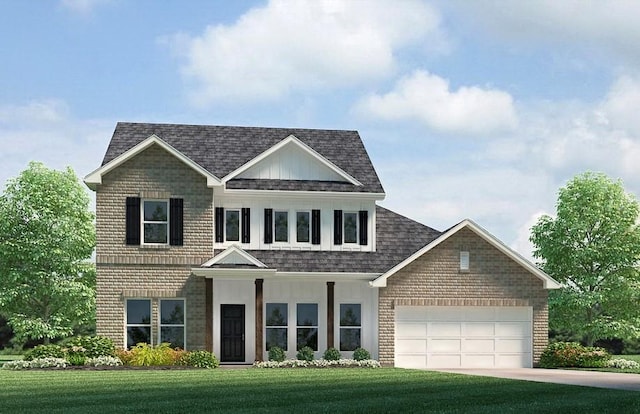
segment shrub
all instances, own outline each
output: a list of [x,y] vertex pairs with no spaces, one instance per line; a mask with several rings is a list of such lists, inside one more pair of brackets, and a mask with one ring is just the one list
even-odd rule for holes
[[611,368],[624,369],[622,370],[631,369],[636,370],[640,369],[640,363],[635,361],[618,358],[616,359],[612,359],[607,362],[606,367]]
[[139,343],[130,350],[131,355],[130,358],[126,358],[131,366],[162,366],[173,365],[176,360],[176,351],[170,348],[168,343],[163,343],[155,347],[149,345],[145,343]]
[[359,347],[354,350],[353,355],[353,359],[357,361],[366,360],[372,359],[370,354],[366,349],[362,348]]
[[25,353],[24,358],[25,360],[30,361],[35,359],[50,358],[65,358],[65,352],[61,346],[54,344],[50,344],[48,345],[38,345],[33,348]]
[[323,359],[327,360],[328,361],[336,361],[341,359],[341,353],[336,348],[330,347],[324,352]]
[[84,354],[87,358],[96,358],[102,356],[115,356],[115,346],[112,340],[109,338],[98,336],[78,336],[65,341],[65,345],[68,347],[81,347],[85,349]]
[[185,352],[181,357],[179,364],[198,368],[206,368],[211,369],[219,367],[219,361],[213,353],[207,351],[201,350],[196,350],[189,352]]
[[118,357],[106,356],[102,356],[98,357],[92,358],[87,358],[84,365],[89,366],[98,367],[105,366],[119,366],[123,365],[122,361]]
[[285,360],[286,354],[285,356],[285,352],[282,348],[275,346],[269,349],[268,353],[268,357],[270,361],[274,361],[281,362]]
[[74,347],[63,349],[66,355],[65,358],[69,363],[70,365],[79,366],[84,365],[87,358],[85,354],[85,349],[81,347],[77,346],[72,346]]
[[314,352],[312,348],[308,346],[303,346],[298,352],[296,358],[299,360],[310,361],[314,360]]
[[133,354],[132,351],[122,349],[118,349],[117,351],[116,349],[116,357],[121,361],[123,365],[132,365],[131,362],[133,358]]
[[611,357],[603,348],[586,347],[574,342],[558,342],[549,345],[543,352],[540,359],[540,366],[546,368],[572,367],[593,368],[605,367],[607,362]]
[[253,366],[256,368],[331,368],[335,367],[342,368],[380,368],[380,362],[371,359],[359,361],[352,359],[329,360],[323,359],[309,361],[289,359],[281,362],[273,361],[255,362]]
[[47,357],[43,358],[35,358],[31,360],[22,360],[8,361],[0,368],[10,370],[34,369],[51,368],[64,368],[67,366],[67,362],[65,359],[52,357]]

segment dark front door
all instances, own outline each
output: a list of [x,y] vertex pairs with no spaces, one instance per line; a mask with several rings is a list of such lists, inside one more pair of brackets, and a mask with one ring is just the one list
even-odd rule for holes
[[238,305],[222,304],[221,309],[221,362],[245,362],[245,305]]

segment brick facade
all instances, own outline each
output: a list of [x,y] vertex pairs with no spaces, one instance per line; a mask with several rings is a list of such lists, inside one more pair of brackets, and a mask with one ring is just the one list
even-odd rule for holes
[[[425,306],[531,306],[533,310],[533,349],[534,365],[538,362],[540,355],[547,344],[548,336],[548,319],[547,294],[542,281],[523,268],[469,229],[462,229],[441,244],[414,261],[387,280],[387,286],[379,290],[379,361],[386,365],[394,365],[394,334],[395,318],[394,309],[396,305]],[[459,251],[470,251],[470,271],[459,271]]]
[[[206,179],[176,158],[158,146],[152,146],[104,176],[102,184],[96,188],[96,224],[97,246],[96,256],[97,278],[97,334],[111,337],[119,348],[124,346],[125,332],[124,308],[126,298],[152,298],[152,339],[157,342],[158,316],[157,308],[160,298],[186,298],[186,346],[190,349],[199,349],[205,346],[205,280],[191,275],[190,268],[199,266],[213,256],[213,190],[206,187]],[[125,225],[126,197],[136,197],[161,199],[184,198],[184,246],[165,246],[159,247],[129,246],[125,244]]]

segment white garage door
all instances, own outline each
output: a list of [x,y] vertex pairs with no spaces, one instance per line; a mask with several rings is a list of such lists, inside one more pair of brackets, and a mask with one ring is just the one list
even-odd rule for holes
[[406,368],[508,368],[532,366],[532,307],[436,307],[400,306],[395,309],[396,318],[395,327],[395,366]]

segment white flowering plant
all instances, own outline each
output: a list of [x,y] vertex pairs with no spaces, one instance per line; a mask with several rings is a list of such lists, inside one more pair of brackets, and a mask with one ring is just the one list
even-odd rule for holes
[[109,367],[122,366],[123,364],[121,360],[117,357],[107,356],[100,356],[93,358],[87,358],[84,363],[85,366],[98,367]]
[[612,359],[607,362],[607,368],[613,368],[625,370],[636,370],[640,369],[640,363],[636,362],[637,361],[628,360],[620,358]]
[[267,361],[255,362],[253,366],[256,368],[327,368],[331,367],[354,368],[380,368],[380,363],[376,360],[369,359],[367,360],[341,359],[337,360],[331,360],[321,359],[309,361],[293,359],[288,359],[283,361]]
[[13,370],[34,369],[51,368],[66,368],[69,364],[67,360],[61,358],[49,357],[44,358],[37,358],[29,361],[25,360],[21,360],[9,361],[5,363],[2,367],[2,369]]

